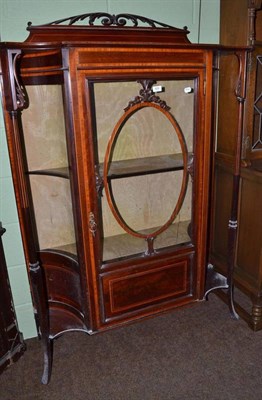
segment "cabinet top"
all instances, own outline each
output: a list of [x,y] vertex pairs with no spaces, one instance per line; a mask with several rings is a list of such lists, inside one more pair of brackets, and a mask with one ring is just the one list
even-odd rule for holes
[[49,41],[59,40],[73,42],[81,40],[104,42],[107,41],[129,41],[144,42],[160,40],[165,40],[180,43],[189,43],[187,36],[189,32],[186,27],[182,30],[163,23],[142,16],[131,14],[117,14],[117,15],[101,12],[95,13],[88,13],[57,20],[47,24],[39,26],[33,26],[29,21],[27,30],[31,33],[26,41],[32,42],[45,40]]
[[[0,43],[0,48],[20,48],[26,50],[48,49],[66,47],[93,47],[108,46],[139,47],[180,47],[214,49],[221,49],[225,48],[229,51],[231,47],[209,44],[192,44],[187,36],[189,32],[186,26],[182,29],[141,16],[133,14],[122,14],[112,15],[108,13],[100,12],[95,13],[88,13],[69,17],[41,25],[34,25],[30,22],[28,22],[27,30],[29,31],[29,37],[23,42],[4,42]],[[233,50],[237,49],[234,46]]]
[[115,43],[117,42],[128,43],[132,42],[137,43],[160,43],[185,44],[190,42],[187,36],[189,32],[186,27],[181,29],[141,16],[133,14],[118,14],[116,15],[103,12],[89,13],[69,17],[51,22],[46,24],[35,26],[29,21],[27,29],[29,31],[29,35],[25,42],[35,43],[52,42],[66,43],[87,42],[100,43],[111,42]]

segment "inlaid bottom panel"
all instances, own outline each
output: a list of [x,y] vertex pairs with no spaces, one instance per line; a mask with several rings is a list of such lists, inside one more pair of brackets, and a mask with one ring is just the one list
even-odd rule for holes
[[192,264],[193,253],[181,258],[154,263],[140,267],[130,267],[123,271],[119,271],[105,274],[102,278],[102,284],[104,299],[105,320],[133,312],[146,310],[147,307],[159,305],[161,307],[166,303],[177,301],[193,296],[193,262]]

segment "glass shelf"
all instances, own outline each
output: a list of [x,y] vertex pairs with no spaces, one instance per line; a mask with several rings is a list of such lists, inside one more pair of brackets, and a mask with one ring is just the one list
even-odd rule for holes
[[28,171],[27,174],[30,175],[45,175],[50,176],[61,177],[67,179],[69,179],[69,168],[67,167],[62,167],[60,168],[54,168],[38,170]]

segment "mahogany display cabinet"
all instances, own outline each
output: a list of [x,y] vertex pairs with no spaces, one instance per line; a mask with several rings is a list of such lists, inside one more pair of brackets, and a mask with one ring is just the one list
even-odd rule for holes
[[[205,293],[211,180],[215,127],[216,91],[220,54],[234,54],[240,65],[235,77],[237,98],[243,95],[247,48],[229,48],[210,45],[194,45],[189,42],[187,29],[179,29],[139,16],[121,14],[117,16],[101,13],[77,16],[40,26],[27,26],[30,34],[25,43],[1,43],[1,56],[2,97],[15,192],[39,335],[44,345],[45,359],[43,383],[50,380],[53,340],[65,332],[76,330],[91,334],[170,310],[176,307],[202,300]],[[239,101],[238,114],[241,119],[242,107]]]

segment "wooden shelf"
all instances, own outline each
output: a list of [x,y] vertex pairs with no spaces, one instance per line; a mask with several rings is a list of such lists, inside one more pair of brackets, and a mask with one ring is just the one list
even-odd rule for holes
[[54,168],[50,169],[38,170],[28,171],[27,174],[30,175],[43,175],[59,177],[67,179],[69,179],[69,168],[67,167],[62,167],[60,168]]
[[[103,253],[103,260],[106,261],[125,257],[137,254],[144,253],[147,249],[147,245],[146,240],[132,236],[128,234],[121,234],[113,236],[104,238]],[[156,250],[168,247],[191,242],[190,237],[188,233],[188,228],[190,221],[182,221],[170,225],[170,227],[156,238],[154,243],[154,247]],[[150,233],[156,230],[158,228],[150,228],[152,229],[143,230],[144,234]]]
[[[181,170],[184,168],[182,152],[178,154],[173,154],[140,158],[134,159],[115,161],[111,162],[109,170],[108,178],[111,179],[125,178],[126,177],[142,175]],[[103,164],[100,164],[100,171],[103,172]]]

